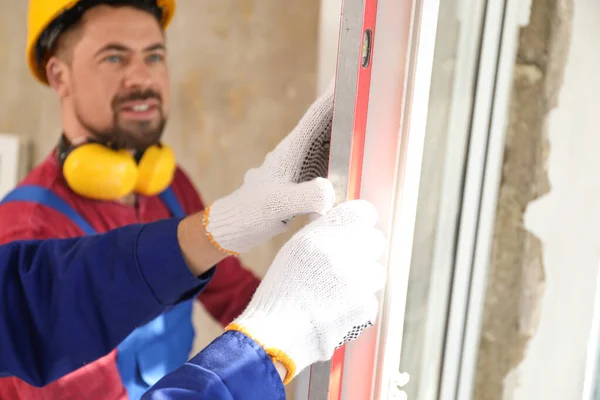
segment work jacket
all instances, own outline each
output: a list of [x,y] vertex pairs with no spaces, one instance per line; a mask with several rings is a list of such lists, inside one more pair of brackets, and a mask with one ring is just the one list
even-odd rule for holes
[[[205,311],[224,327],[244,311],[260,281],[249,270],[244,268],[237,257],[226,257],[219,264],[210,284],[196,297],[183,302],[139,326],[108,354],[40,389],[15,378],[0,379],[0,400],[84,399],[89,400],[140,400],[142,395],[161,378],[187,361],[191,353],[196,332],[192,323],[193,303],[200,302]],[[100,234],[125,225],[153,222],[172,217],[181,217],[201,212],[204,206],[199,194],[183,170],[177,166],[172,182],[166,191],[154,196],[136,195],[135,206],[116,201],[101,201],[79,195],[70,188],[63,174],[62,165],[55,151],[51,151],[44,160],[31,170],[23,180],[0,200],[0,245],[17,240],[64,238]],[[126,300],[129,293],[123,292],[118,297]],[[88,179],[102,179],[91,175]]]
[[[193,276],[184,262],[177,240],[177,228],[180,218],[172,218],[149,224],[137,224],[119,228],[104,234],[76,238],[16,241],[0,246],[0,376],[15,376],[35,386],[44,386],[111,351],[136,328],[177,305],[193,298],[206,287],[215,272],[215,267],[200,277]],[[259,400],[285,399],[284,387],[272,361],[258,344],[240,332],[227,332],[186,363],[160,380],[143,396],[143,400],[198,399]]]

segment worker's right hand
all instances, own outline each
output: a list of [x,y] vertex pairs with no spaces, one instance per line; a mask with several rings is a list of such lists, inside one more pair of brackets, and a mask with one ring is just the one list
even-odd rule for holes
[[258,342],[274,360],[284,365],[288,373],[283,383],[288,382],[303,369],[316,362],[330,359],[335,349],[347,341],[354,339],[375,320],[378,309],[378,303],[375,293],[384,286],[384,268],[378,261],[385,247],[385,240],[382,232],[375,229],[377,214],[375,209],[368,201],[354,200],[342,204],[300,230],[280,250],[245,311],[226,329],[240,331]]
[[288,221],[298,215],[311,214],[324,214],[333,207],[335,195],[332,184],[324,178],[327,173],[329,157],[329,147],[333,110],[334,86],[332,82],[322,96],[313,103],[293,131],[271,152],[266,157],[262,165],[247,172],[242,186],[229,195],[216,201],[205,210],[204,217],[205,229],[212,243],[223,252],[235,255],[246,251],[286,230]]

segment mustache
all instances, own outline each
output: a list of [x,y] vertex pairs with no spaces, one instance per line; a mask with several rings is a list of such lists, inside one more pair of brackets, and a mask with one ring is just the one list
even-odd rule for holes
[[149,89],[144,91],[137,91],[129,93],[126,95],[115,97],[113,100],[113,108],[116,108],[120,105],[127,102],[140,100],[141,101],[149,99],[155,99],[162,103],[162,96],[157,92],[153,90]]

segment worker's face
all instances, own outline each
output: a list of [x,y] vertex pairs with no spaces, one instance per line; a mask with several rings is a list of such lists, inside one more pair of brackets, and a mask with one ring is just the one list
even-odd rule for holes
[[160,141],[169,111],[169,84],[164,34],[156,18],[149,13],[130,7],[96,6],[85,13],[79,36],[73,45],[70,66],[66,68],[62,87],[58,88],[62,98],[67,118],[75,119],[75,123],[90,135],[101,139],[116,140],[122,148],[141,150]]

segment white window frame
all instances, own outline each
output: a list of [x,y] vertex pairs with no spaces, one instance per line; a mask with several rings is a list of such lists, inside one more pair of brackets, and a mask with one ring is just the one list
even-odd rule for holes
[[[449,132],[467,138],[455,146],[449,144],[445,162],[453,164],[443,182],[460,192],[459,200],[441,204],[430,287],[439,290],[435,299],[430,296],[421,369],[410,373],[421,373],[418,400],[470,400],[472,394],[489,260],[503,155],[507,115],[519,28],[528,23],[530,2],[480,0],[476,6],[464,0],[458,8],[458,17],[462,25],[458,46],[458,59],[468,64],[455,77]],[[342,368],[332,373],[327,363],[312,370],[312,378],[304,376],[298,382],[297,399],[358,400],[395,399],[397,389],[408,280],[420,179],[439,6],[439,0],[378,0],[368,117],[360,197],[372,201],[380,211],[380,228],[388,234],[389,247],[384,261],[388,267],[387,285],[381,297],[381,314],[376,326],[347,347]],[[357,4],[341,3],[342,11],[336,78],[336,118],[350,120],[358,110],[350,108],[356,101],[356,66],[360,33],[344,27],[362,27],[360,11],[366,0]],[[320,68],[326,75],[332,68],[324,52],[334,46],[322,42]],[[342,375],[341,396],[326,386]],[[348,146],[340,155],[332,142],[332,165],[348,154]],[[475,96],[465,103],[464,94],[474,89]],[[467,140],[469,144],[467,153],[459,149]],[[463,187],[455,185],[464,172]],[[321,88],[329,77],[320,75]],[[351,142],[351,136],[346,136],[346,145]],[[327,21],[321,20],[322,32]],[[447,271],[436,276],[436,271]]]

